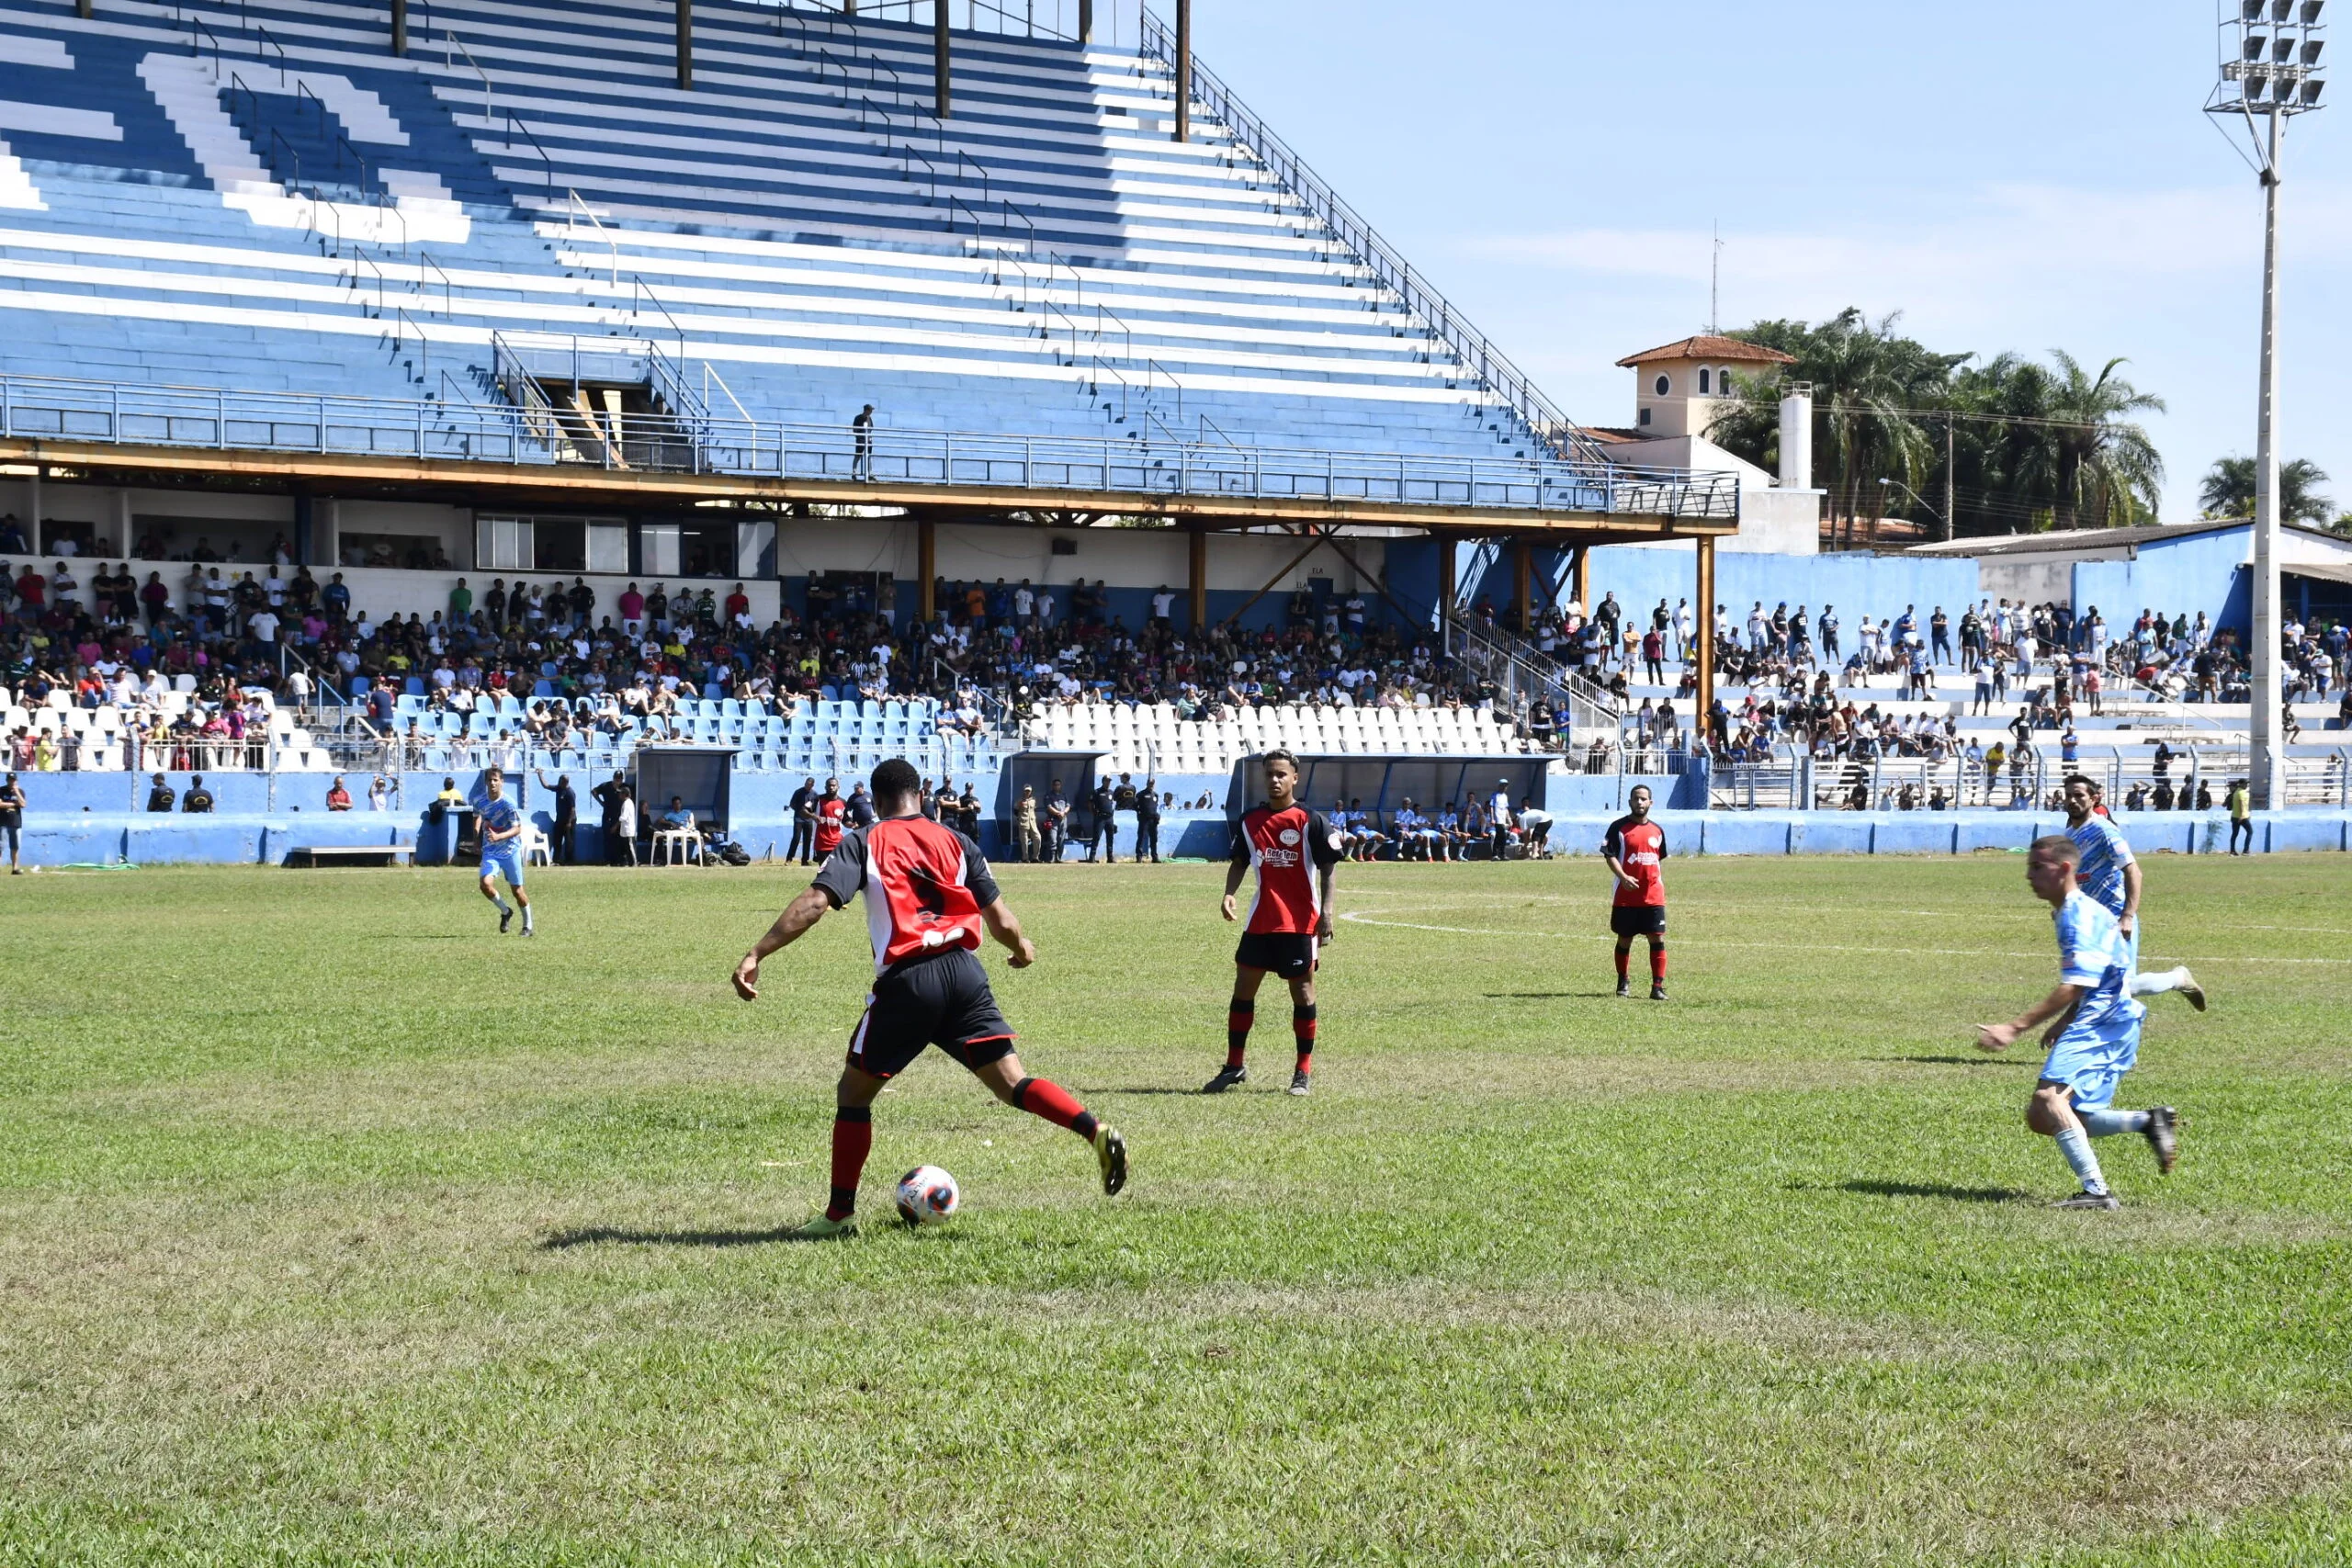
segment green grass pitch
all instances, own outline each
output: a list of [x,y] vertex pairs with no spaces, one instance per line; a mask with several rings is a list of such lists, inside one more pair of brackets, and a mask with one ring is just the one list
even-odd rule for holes
[[[0,1563],[2324,1563],[2352,1561],[2352,935],[2343,857],[2149,862],[2147,962],[2193,962],[2214,1010],[2159,997],[2123,1103],[2173,1102],[2188,1120],[2181,1169],[2162,1181],[2139,1139],[2100,1145],[2122,1213],[2053,1213],[2065,1168],[2020,1122],[2037,1055],[1980,1059],[1967,1026],[2016,1013],[2055,979],[2049,922],[2011,854],[1970,859],[1673,862],[1672,1003],[1613,998],[1598,864],[1343,867],[1314,1098],[1289,1099],[1287,1013],[1274,987],[1261,1000],[1257,1083],[1220,1100],[1191,1094],[1219,1063],[1234,929],[1216,919],[1217,867],[1008,869],[1003,886],[1043,952],[1025,974],[989,962],[1031,1071],[1062,1080],[1131,1139],[1132,1189],[1105,1201],[1079,1140],[1000,1106],[934,1053],[879,1100],[860,1240],[823,1246],[774,1240],[822,1202],[831,1084],[870,970],[854,912],[770,962],[760,1003],[736,1001],[726,975],[805,873],[538,872],[541,935],[502,939],[465,873],[199,869],[34,876],[0,885]],[[964,1214],[921,1234],[884,1223],[897,1173],[927,1160],[963,1181]]]

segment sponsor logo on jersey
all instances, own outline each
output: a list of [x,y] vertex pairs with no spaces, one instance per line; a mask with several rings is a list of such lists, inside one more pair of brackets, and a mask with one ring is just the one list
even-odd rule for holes
[[1278,834],[1279,841],[1285,846],[1295,846],[1299,843],[1301,835],[1295,829],[1284,829]]

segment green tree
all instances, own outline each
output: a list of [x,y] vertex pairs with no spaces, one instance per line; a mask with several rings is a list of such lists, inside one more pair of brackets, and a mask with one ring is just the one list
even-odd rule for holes
[[1924,485],[1940,453],[1915,412],[1939,402],[1952,371],[1968,355],[1940,355],[1895,332],[1895,313],[1875,321],[1850,307],[1826,322],[1765,321],[1733,336],[1792,355],[1795,362],[1758,378],[1733,377],[1736,402],[1722,410],[1708,432],[1710,438],[1762,467],[1777,464],[1779,399],[1788,382],[1810,383],[1818,426],[1815,445],[1834,526],[1842,521],[1844,544],[1853,545],[1858,523],[1867,522],[1872,538],[1890,501],[1879,479],[1894,479],[1915,490]]
[[[2252,518],[2256,510],[2255,460],[2248,457],[2226,457],[2216,461],[2201,481],[2199,499],[2204,516],[2211,518]],[[2331,500],[2317,490],[2329,477],[2309,459],[2296,459],[2280,466],[2280,514],[2283,521],[2303,522],[2345,532],[2343,517],[2329,521],[2334,509]]]

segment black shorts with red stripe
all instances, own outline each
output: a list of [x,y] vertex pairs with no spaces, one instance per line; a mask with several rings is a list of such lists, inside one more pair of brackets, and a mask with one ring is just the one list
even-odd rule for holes
[[865,1013],[853,1036],[846,1059],[849,1066],[881,1078],[894,1077],[933,1044],[968,1069],[978,1070],[1012,1053],[1015,1035],[995,1002],[983,965],[972,952],[961,947],[902,963],[876,977]]
[[1248,932],[1241,937],[1234,958],[1238,966],[1268,972],[1286,980],[1300,978],[1313,974],[1318,966],[1317,936],[1306,933],[1271,932]]

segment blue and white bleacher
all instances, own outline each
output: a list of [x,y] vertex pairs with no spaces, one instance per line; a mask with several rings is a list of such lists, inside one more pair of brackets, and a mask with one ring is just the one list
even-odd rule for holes
[[696,89],[673,85],[668,0],[548,5],[439,0],[406,59],[390,56],[384,7],[272,0],[180,6],[103,0],[86,22],[56,0],[0,0],[0,372],[278,392],[490,400],[493,333],[656,342],[725,383],[716,412],[834,425],[870,401],[888,428],[1047,436],[1144,435],[1436,457],[1533,456],[1532,433],[1226,130],[1195,109],[1193,141],[1169,140],[1173,86],[1158,62],[1055,40],[957,34],[954,116],[929,115],[929,29],[745,5],[698,5]]

